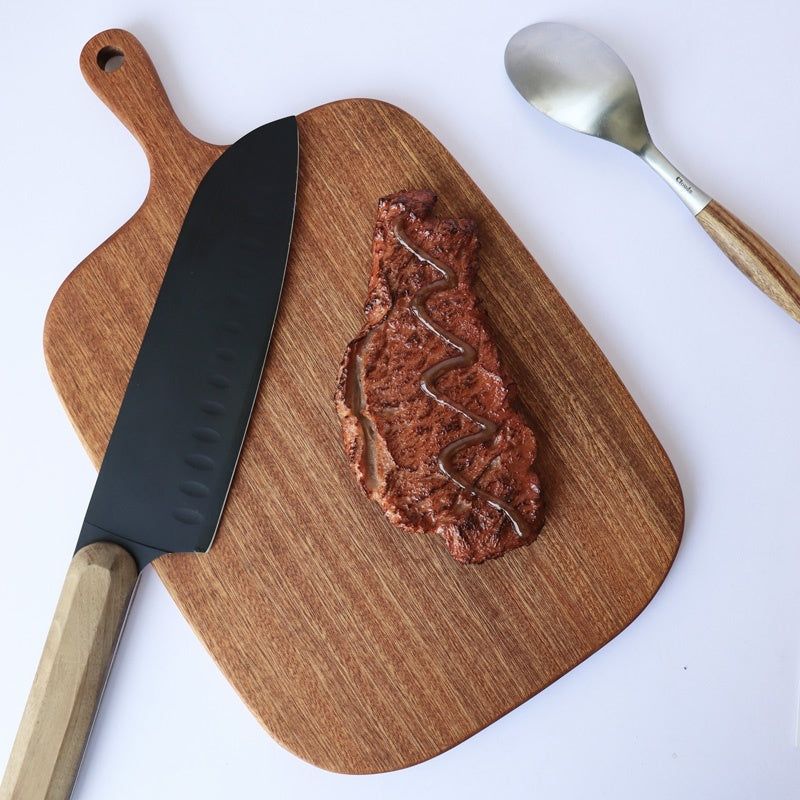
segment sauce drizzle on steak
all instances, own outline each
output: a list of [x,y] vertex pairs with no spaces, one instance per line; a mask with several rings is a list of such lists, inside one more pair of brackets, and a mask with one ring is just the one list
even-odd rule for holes
[[492,420],[472,412],[461,404],[447,398],[435,389],[437,380],[447,372],[472,366],[476,363],[477,357],[475,348],[435,322],[427,312],[425,305],[431,295],[437,292],[454,288],[457,284],[457,277],[452,268],[414,245],[405,236],[399,217],[394,224],[393,232],[399,243],[418,258],[436,269],[444,277],[417,290],[411,302],[411,308],[419,319],[431,330],[445,342],[458,350],[459,354],[436,363],[423,372],[420,381],[422,390],[438,402],[462,415],[479,426],[480,430],[450,442],[438,453],[437,462],[442,472],[463,489],[481,497],[494,507],[503,510],[519,536],[531,535],[530,527],[510,504],[480,488],[476,484],[461,477],[454,465],[455,455],[465,448],[489,441],[496,435],[498,427]]

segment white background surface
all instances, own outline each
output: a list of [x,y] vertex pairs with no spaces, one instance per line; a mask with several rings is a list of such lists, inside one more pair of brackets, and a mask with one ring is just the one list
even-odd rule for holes
[[561,128],[527,107],[504,76],[503,51],[509,36],[530,22],[553,19],[584,25],[621,51],[636,77],[656,144],[699,185],[755,227],[794,264],[800,264],[797,137],[800,122],[799,6],[792,0],[667,0],[577,0],[373,3],[123,0],[41,1],[0,5],[0,296],[2,572],[0,583],[0,763],[8,755],[95,476],[50,386],[41,350],[42,321],[51,298],[70,270],[136,211],[148,188],[147,164],[136,142],[84,84],[76,60],[85,41],[104,28],[124,27],[136,34],[151,54],[179,116],[198,137],[226,144],[263,122],[345,97],[368,96],[393,102],[420,119],[459,160],[520,236],[610,359],[670,454],[684,488],[687,519],[683,545],[663,587],[641,617],[600,652],[532,700],[466,742],[429,762],[391,775],[337,776],[306,764],[274,743],[250,715],[188,628],[151,569],[143,578],[75,794],[79,800],[248,797],[303,798],[704,798],[793,798],[800,795],[800,751],[795,744],[800,686],[800,457],[800,326],[757,291],[725,260],[676,198],[646,166],[624,151]]

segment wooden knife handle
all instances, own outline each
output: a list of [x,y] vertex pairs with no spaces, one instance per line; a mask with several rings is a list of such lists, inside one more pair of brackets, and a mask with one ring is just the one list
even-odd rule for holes
[[761,290],[800,323],[800,277],[776,250],[751,229],[713,199],[696,217],[698,221],[729,259]]
[[133,557],[118,545],[101,542],[89,545],[76,553],[70,565],[0,789],[0,800],[63,800],[70,795],[138,577],[138,571]]
[[80,68],[86,81],[92,89],[138,140],[147,154],[153,176],[157,177],[160,173],[169,174],[169,167],[185,158],[185,147],[196,145],[202,149],[210,146],[189,133],[177,118],[152,61],[143,46],[133,34],[121,29],[110,29],[95,35],[84,45],[80,57]]

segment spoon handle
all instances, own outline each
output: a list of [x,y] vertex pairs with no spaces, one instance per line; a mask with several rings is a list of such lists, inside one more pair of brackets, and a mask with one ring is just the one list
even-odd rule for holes
[[745,276],[800,323],[800,277],[775,249],[751,229],[716,201],[711,200],[695,217],[712,239]]

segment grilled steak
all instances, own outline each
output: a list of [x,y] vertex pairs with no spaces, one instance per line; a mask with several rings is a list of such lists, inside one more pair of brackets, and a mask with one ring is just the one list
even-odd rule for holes
[[430,191],[404,191],[380,200],[373,244],[373,259],[365,308],[366,324],[347,348],[342,361],[335,401],[342,424],[345,448],[352,469],[365,494],[378,503],[391,523],[406,531],[441,534],[452,556],[463,563],[478,563],[533,541],[543,522],[540,483],[532,467],[536,451],[535,436],[512,406],[514,387],[501,364],[484,311],[473,287],[478,247],[477,226],[473,220],[436,218],[430,215],[437,197]]

